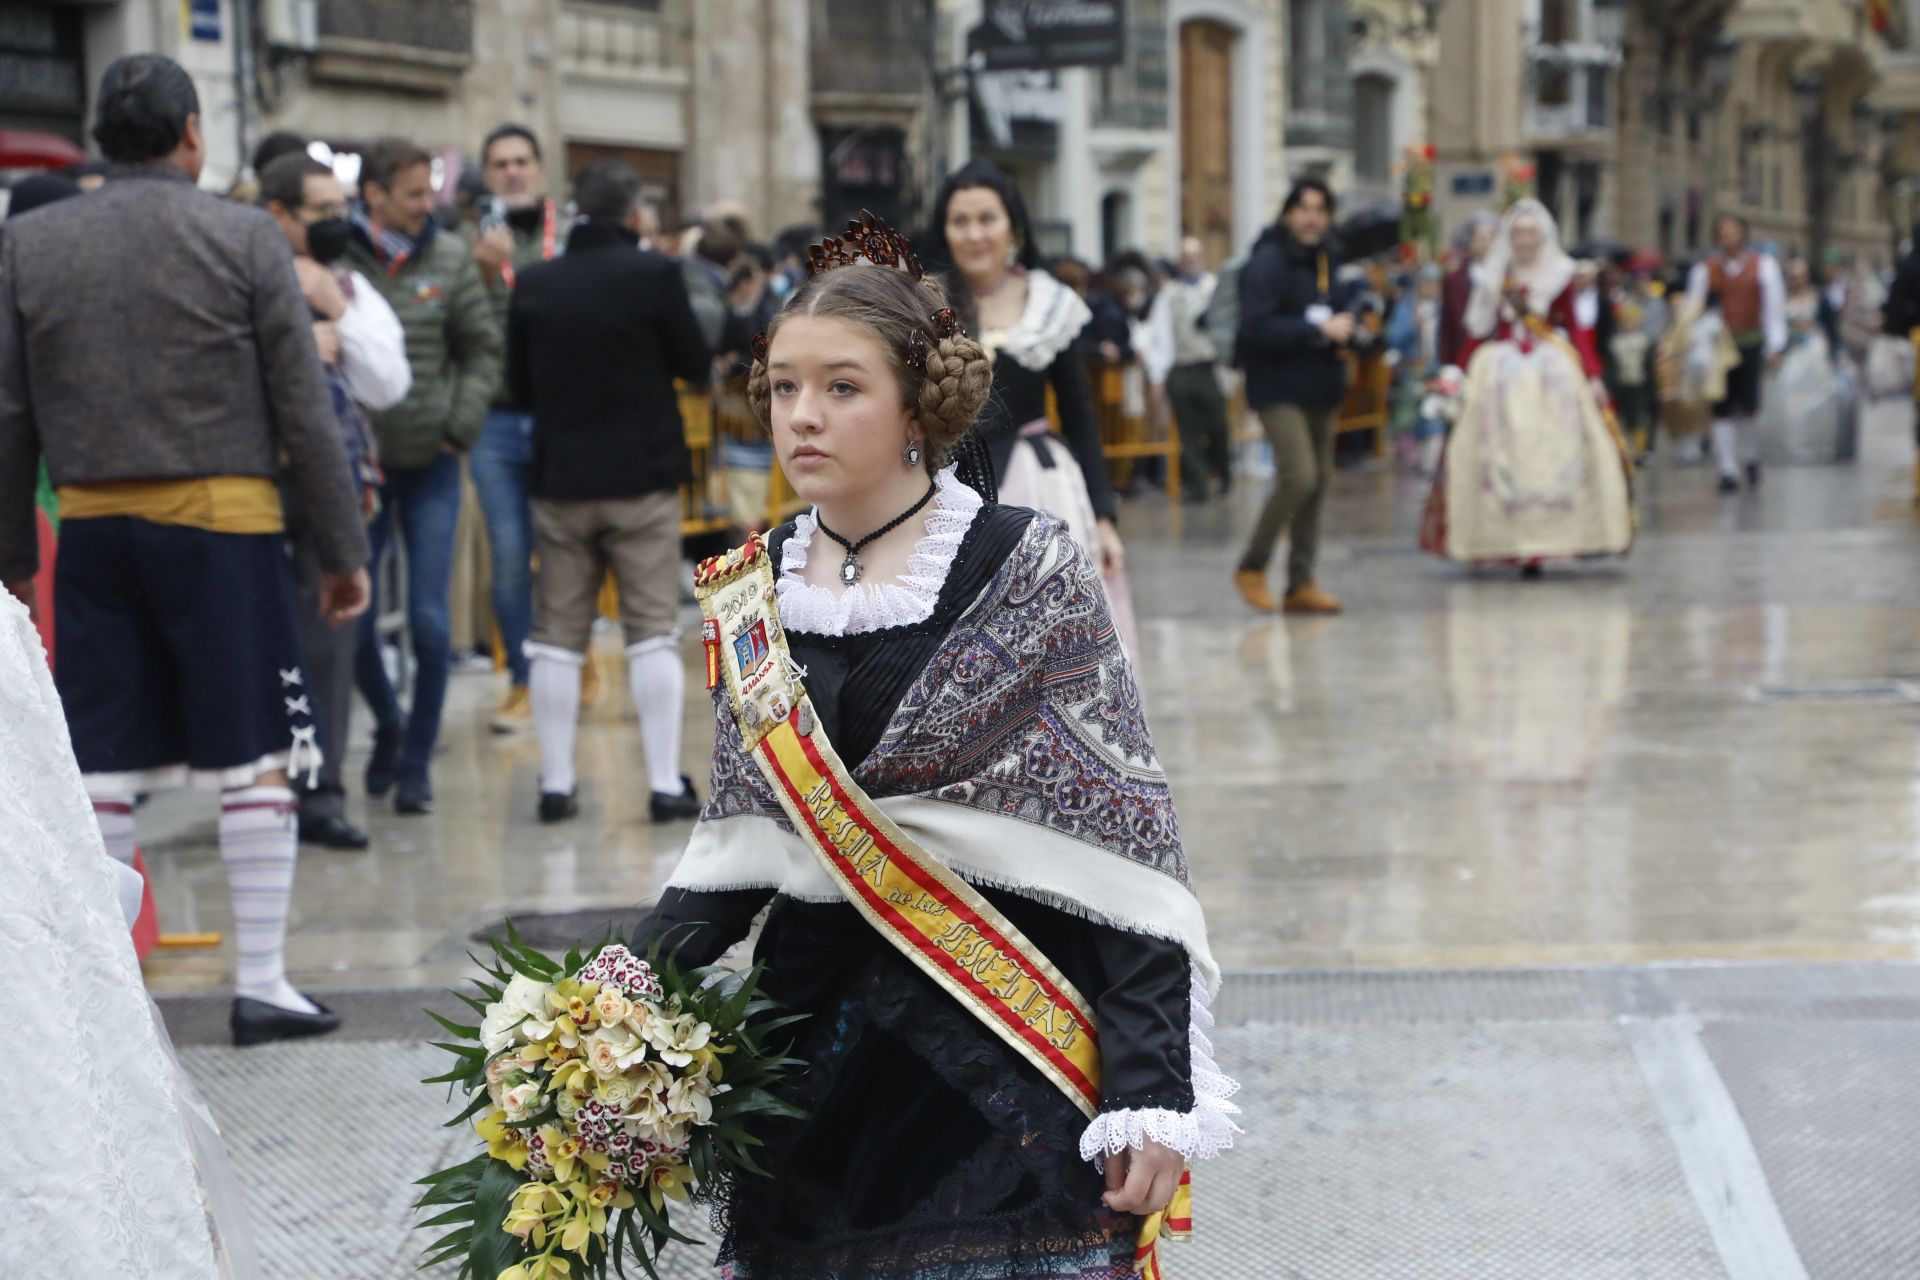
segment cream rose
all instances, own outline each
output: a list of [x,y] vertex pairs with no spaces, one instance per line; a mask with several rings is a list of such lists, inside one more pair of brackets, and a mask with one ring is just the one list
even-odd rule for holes
[[612,1027],[624,1022],[632,1013],[632,1003],[616,988],[606,987],[596,996],[593,1002],[594,1013],[603,1026]]
[[537,1082],[527,1081],[506,1090],[503,1096],[502,1105],[510,1122],[525,1121],[538,1111],[542,1089]]

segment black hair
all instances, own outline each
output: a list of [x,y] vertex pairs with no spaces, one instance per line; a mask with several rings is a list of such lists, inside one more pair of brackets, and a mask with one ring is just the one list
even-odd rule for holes
[[396,138],[386,138],[375,142],[362,156],[359,185],[363,193],[368,186],[377,185],[390,192],[397,174],[419,165],[431,165],[432,156],[412,141]]
[[6,216],[9,220],[63,200],[81,195],[83,191],[72,177],[64,173],[38,173],[22,179],[11,187]]
[[1317,192],[1322,198],[1330,218],[1337,213],[1337,201],[1329,185],[1322,179],[1315,177],[1305,177],[1296,181],[1283,202],[1281,213],[1282,217],[1299,207],[1308,193]]
[[531,148],[536,161],[543,161],[541,146],[537,137],[528,127],[515,123],[503,123],[488,133],[483,142],[480,155],[480,162],[483,169],[488,162],[491,149],[498,142],[513,138],[524,139]]
[[263,175],[269,166],[282,157],[291,154],[307,154],[309,142],[305,137],[292,131],[278,130],[268,134],[256,147],[251,158],[251,167],[256,176]]
[[577,177],[574,184],[574,198],[579,215],[591,221],[610,223],[624,223],[641,199],[642,183],[637,173],[628,165],[618,160],[604,159],[589,164]]
[[[1043,266],[1026,203],[1018,187],[1003,170],[984,160],[973,160],[949,175],[940,188],[932,207],[933,224],[926,239],[935,260],[943,269],[951,269],[954,257],[946,236],[947,213],[954,196],[963,190],[986,189],[998,195],[1008,215],[1018,253],[1017,264],[1030,270]],[[967,297],[966,291],[948,290],[956,297]]]
[[173,153],[183,140],[188,120],[200,112],[199,99],[191,77],[178,63],[158,54],[143,53],[124,56],[111,63],[103,74],[96,104],[93,136],[108,160],[123,164],[140,164],[162,159]]
[[305,183],[308,176],[332,176],[332,169],[303,152],[285,153],[270,161],[265,169],[259,173],[257,202],[263,208],[271,202],[277,202],[290,211],[305,205]]
[[775,240],[775,251],[778,256],[795,256],[803,261],[806,259],[808,246],[819,238],[816,228],[805,224],[796,224],[781,230]]
[[749,243],[743,246],[743,254],[754,262],[761,271],[772,272],[776,262],[776,254],[772,247],[759,243]]

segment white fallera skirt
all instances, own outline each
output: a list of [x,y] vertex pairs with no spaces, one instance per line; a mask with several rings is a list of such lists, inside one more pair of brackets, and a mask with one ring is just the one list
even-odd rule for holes
[[7,1121],[7,1157],[0,1161],[0,1202],[8,1257],[33,1258],[32,1274],[70,1277],[135,1276],[156,1280],[231,1280],[260,1275],[238,1186],[209,1112],[173,1056],[156,1009],[145,993],[129,929],[129,904],[138,909],[138,884],[123,902],[120,865],[106,854],[36,631],[16,599],[0,590],[0,886],[0,1021],[14,1046],[32,1046],[19,1069],[48,1092],[45,1105],[13,1107]]
[[[1051,430],[1024,429],[1011,454],[1005,474],[997,485],[1002,504],[1026,507],[1052,515],[1064,522],[1069,532],[1099,567],[1098,522],[1090,501],[1085,474],[1064,441]],[[1111,574],[1101,571],[1108,602],[1123,647],[1137,668],[1139,652],[1136,625],[1128,581],[1124,571]],[[1053,465],[1042,462],[1042,453]]]

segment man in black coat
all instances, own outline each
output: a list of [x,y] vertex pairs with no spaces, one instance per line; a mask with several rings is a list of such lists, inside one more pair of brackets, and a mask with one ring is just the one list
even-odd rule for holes
[[[1322,501],[1332,471],[1335,424],[1350,375],[1341,354],[1359,332],[1355,288],[1337,278],[1338,260],[1327,239],[1336,205],[1325,183],[1311,177],[1296,184],[1283,205],[1280,220],[1259,239],[1241,273],[1238,351],[1244,364],[1248,404],[1258,415],[1274,452],[1275,483],[1234,580],[1246,603],[1261,612],[1328,614],[1340,612],[1340,602],[1314,582]],[[1275,603],[1266,576],[1281,534],[1291,534],[1285,603]]]
[[[1909,253],[1899,261],[1896,275],[1882,309],[1882,324],[1885,333],[1904,342],[1911,341],[1916,330],[1920,330],[1920,224],[1916,224]],[[1916,442],[1920,444],[1920,409],[1916,409]],[[1920,468],[1916,468],[1916,495],[1920,497]],[[1920,401],[1920,379],[1916,379],[1915,398]]]
[[694,789],[679,767],[685,677],[677,642],[680,487],[691,473],[675,378],[706,385],[711,361],[677,264],[638,245],[646,211],[637,174],[620,162],[603,160],[582,172],[574,192],[582,222],[572,231],[564,256],[522,270],[508,312],[508,391],[534,418],[530,490],[538,565],[534,586],[534,622],[527,648],[534,721],[542,756],[540,819],[556,823],[577,813],[574,746],[581,669],[590,644],[600,586],[610,570],[617,580],[630,677],[652,789],[651,816],[655,822],[692,819],[700,809]]

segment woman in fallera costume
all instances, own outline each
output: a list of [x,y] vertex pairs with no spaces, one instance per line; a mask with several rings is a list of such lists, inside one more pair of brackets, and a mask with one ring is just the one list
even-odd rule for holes
[[686,938],[682,964],[713,962],[770,906],[756,946],[770,996],[808,1017],[793,1028],[792,1053],[807,1062],[789,1097],[808,1117],[766,1125],[768,1179],[746,1178],[731,1190],[720,1266],[734,1280],[1122,1280],[1144,1262],[1161,1225],[1178,1234],[1188,1215],[1187,1165],[1231,1145],[1234,1085],[1212,1065],[1207,1003],[1218,982],[1167,787],[1092,558],[1056,518],[996,502],[990,462],[971,429],[994,378],[987,359],[898,235],[871,222],[847,242],[815,247],[815,271],[759,342],[748,393],[787,474],[813,510],[698,574],[718,728],[711,800],[672,879],[634,941]]
[[[935,199],[934,233],[944,239],[945,287],[960,318],[985,351],[992,368],[992,391],[976,423],[1003,500],[1056,516],[1095,559],[1126,651],[1139,655],[1123,548],[1115,521],[1117,501],[1108,472],[1080,339],[1094,316],[1082,297],[1043,269],[1023,196],[1008,175],[989,163],[974,160],[951,175]],[[1048,389],[1052,390],[1062,430],[1053,432],[1048,415]]]
[[1519,564],[1532,576],[1546,560],[1627,553],[1634,535],[1629,462],[1623,441],[1607,413],[1593,331],[1577,320],[1575,264],[1561,247],[1552,215],[1539,201],[1525,198],[1508,211],[1491,251],[1473,271],[1473,291],[1466,315],[1467,341],[1460,358],[1467,375],[1460,415],[1450,432],[1423,526],[1422,545],[1430,551],[1463,562]]

